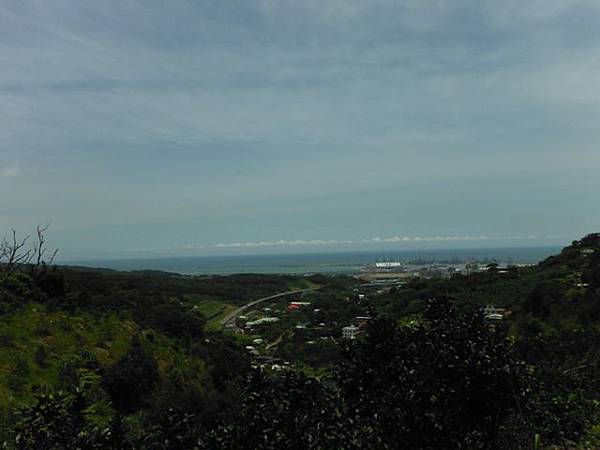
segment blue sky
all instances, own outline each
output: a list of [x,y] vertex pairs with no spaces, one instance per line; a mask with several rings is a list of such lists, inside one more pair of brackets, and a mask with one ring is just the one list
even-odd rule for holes
[[536,245],[563,243],[600,228],[597,193],[600,189],[600,2],[557,0],[454,1],[402,0],[81,1],[5,1],[0,6],[0,232],[14,228],[29,234],[37,223],[52,221],[50,238],[65,258],[328,250],[473,246]]

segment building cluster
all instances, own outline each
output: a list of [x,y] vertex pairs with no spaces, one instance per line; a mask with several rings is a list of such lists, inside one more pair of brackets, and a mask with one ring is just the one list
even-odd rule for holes
[[360,277],[372,281],[386,281],[391,277],[397,277],[398,280],[406,281],[415,278],[450,278],[456,274],[470,275],[476,273],[484,272],[493,268],[500,274],[508,273],[507,268],[525,266],[529,264],[514,264],[510,261],[505,263],[499,263],[493,259],[480,261],[471,259],[465,261],[457,259],[451,259],[446,261],[424,260],[417,260],[405,262],[393,261],[378,261],[373,264],[364,266]]
[[364,330],[367,325],[373,318],[369,316],[355,316],[356,323],[346,326],[342,328],[342,339],[352,340],[356,339]]

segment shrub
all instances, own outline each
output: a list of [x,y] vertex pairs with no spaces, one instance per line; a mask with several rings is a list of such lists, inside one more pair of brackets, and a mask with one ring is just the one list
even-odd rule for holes
[[153,357],[141,344],[138,339],[134,339],[131,347],[125,356],[105,372],[103,379],[104,386],[111,398],[113,403],[118,410],[125,413],[131,413],[142,407],[146,402],[147,396],[158,381],[158,368],[156,362]]

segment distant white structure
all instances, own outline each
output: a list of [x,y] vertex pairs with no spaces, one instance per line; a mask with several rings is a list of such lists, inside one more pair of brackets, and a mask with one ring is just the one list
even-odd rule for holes
[[342,328],[342,337],[345,339],[355,339],[357,335],[358,335],[360,331],[359,327],[358,327],[354,325],[350,325]]
[[490,320],[501,320],[503,319],[503,315],[501,314],[489,314],[485,316],[485,319]]
[[465,270],[467,274],[471,274],[479,271],[479,265],[477,262],[473,261],[468,261],[465,266]]
[[503,308],[498,308],[491,305],[489,305],[483,308],[483,310],[484,318],[488,320],[502,320],[504,317],[505,309]]
[[397,261],[380,261],[375,263],[375,267],[378,268],[382,269],[397,268],[402,267],[402,263]]
[[358,322],[359,329],[360,328],[364,328],[372,319],[372,317],[370,316],[356,316],[355,318]]
[[259,325],[265,323],[270,323],[279,321],[280,319],[276,317],[266,317],[254,321],[248,322],[247,321],[246,326],[252,327],[253,326]]

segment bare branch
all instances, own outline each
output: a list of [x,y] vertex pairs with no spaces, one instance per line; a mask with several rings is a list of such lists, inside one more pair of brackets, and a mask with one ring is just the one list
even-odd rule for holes
[[2,247],[1,254],[3,266],[2,268],[4,272],[4,280],[6,280],[19,264],[26,264],[30,261],[33,254],[32,250],[23,250],[27,243],[29,236],[27,236],[21,240],[17,239],[17,234],[15,229],[12,229],[12,237],[10,242],[5,238],[4,238],[1,245]]
[[37,226],[37,230],[38,244],[36,245],[36,249],[37,257],[35,267],[39,267],[42,261],[43,256],[46,251],[44,247],[46,241],[45,240],[44,232],[49,228],[50,222],[44,226]]
[[35,256],[35,263],[33,264],[32,271],[33,273],[37,273],[40,269],[40,267],[49,265],[53,264],[54,261],[58,253],[58,249],[54,250],[50,259],[47,263],[44,259],[44,256],[47,252],[45,232],[49,229],[51,222],[49,222],[43,226],[38,225],[36,229],[37,237],[37,242],[34,247],[33,252]]
[[12,229],[11,237],[8,239],[4,237],[0,243],[0,271],[3,275],[2,280],[6,281],[11,274],[20,266],[29,266],[32,274],[37,274],[42,267],[53,264],[58,253],[58,249],[54,250],[48,262],[44,259],[49,250],[47,247],[45,233],[49,228],[50,222],[43,226],[38,225],[36,228],[37,242],[28,249],[26,247],[29,240],[29,235],[19,240],[16,230]]
[[48,262],[48,265],[52,265],[54,262],[59,251],[58,249],[59,248],[55,249],[51,257]]

